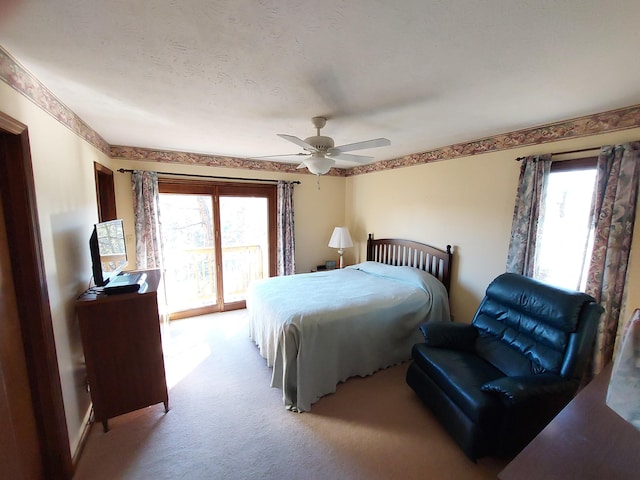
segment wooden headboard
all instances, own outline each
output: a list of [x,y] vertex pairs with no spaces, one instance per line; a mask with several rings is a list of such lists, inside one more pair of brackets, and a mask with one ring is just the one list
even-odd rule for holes
[[400,239],[374,239],[373,234],[369,234],[367,242],[367,260],[398,266],[410,266],[428,272],[440,280],[449,292],[451,279],[451,269],[452,249],[451,245],[446,245],[446,251],[418,242]]

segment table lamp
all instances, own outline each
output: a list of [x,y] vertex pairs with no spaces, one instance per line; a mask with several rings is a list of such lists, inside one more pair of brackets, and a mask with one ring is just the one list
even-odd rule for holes
[[345,227],[335,227],[332,235],[329,242],[328,246],[333,248],[337,248],[340,256],[339,263],[339,268],[343,269],[343,258],[344,248],[348,248],[353,246],[352,240],[349,233],[348,229]]

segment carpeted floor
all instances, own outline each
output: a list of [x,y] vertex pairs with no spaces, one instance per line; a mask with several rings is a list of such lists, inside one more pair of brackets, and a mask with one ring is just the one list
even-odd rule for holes
[[475,464],[466,458],[404,381],[406,364],[387,369],[365,378],[353,378],[340,385],[336,393],[325,397],[313,405],[311,412],[299,414],[284,410],[280,391],[269,387],[271,372],[248,337],[245,311],[239,311],[175,321],[164,332],[167,378],[169,385],[170,410],[166,415],[161,404],[111,419],[109,432],[104,434],[100,425],[93,425],[76,470],[75,480],[155,479],[457,479],[494,479],[507,462],[485,458]]

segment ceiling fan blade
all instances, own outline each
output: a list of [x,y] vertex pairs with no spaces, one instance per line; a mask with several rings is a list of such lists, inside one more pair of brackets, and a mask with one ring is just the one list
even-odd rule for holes
[[379,147],[383,146],[387,146],[391,144],[390,140],[383,138],[376,139],[348,144],[335,147],[328,150],[328,153],[333,154],[334,151],[342,152],[346,152],[365,149]]
[[307,166],[304,162],[300,164],[295,168],[300,169],[307,168]]
[[317,152],[318,150],[316,148],[297,137],[291,135],[281,134],[276,134],[279,136],[297,145],[298,145],[306,150],[313,152]]
[[276,155],[260,156],[254,157],[250,157],[248,158],[255,159],[263,159],[281,157],[293,157],[302,156],[306,156],[310,155],[307,153],[300,152],[298,153],[286,154]]
[[367,163],[373,161],[375,157],[358,155],[339,153],[337,154],[331,154],[329,158],[360,163]]

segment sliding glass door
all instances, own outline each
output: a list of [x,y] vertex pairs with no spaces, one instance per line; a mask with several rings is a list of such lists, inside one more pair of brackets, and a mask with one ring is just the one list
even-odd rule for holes
[[177,312],[207,308],[218,304],[215,268],[215,253],[213,207],[212,197],[208,195],[168,193],[161,193],[159,205],[161,218],[163,251],[163,262],[167,303],[171,312]]
[[248,284],[253,280],[266,277],[265,272],[269,273],[269,244],[268,199],[259,197],[246,197],[220,196],[221,249],[223,286],[223,295],[226,303],[245,301]]
[[176,318],[245,307],[246,292],[250,281],[275,274],[275,203],[276,188],[272,185],[213,184],[200,182],[160,181],[160,208],[167,303],[172,318]]

